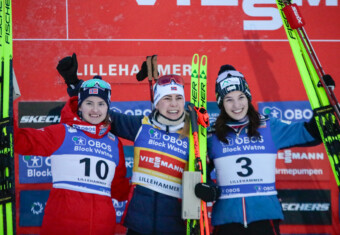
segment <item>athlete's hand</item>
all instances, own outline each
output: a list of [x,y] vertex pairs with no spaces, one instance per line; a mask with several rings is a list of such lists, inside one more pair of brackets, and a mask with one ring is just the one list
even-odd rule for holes
[[141,68],[139,72],[137,73],[136,78],[139,81],[143,81],[148,75],[148,70],[147,66],[146,61],[144,61],[141,66]]
[[76,86],[79,82],[80,80],[78,79],[77,74],[78,65],[77,58],[75,53],[73,53],[72,57],[70,56],[65,57],[59,61],[57,66],[56,68],[61,76],[64,78],[65,82],[69,87],[71,85]]
[[218,186],[212,185],[210,185],[206,183],[197,183],[195,187],[195,195],[202,200],[206,202],[211,202],[217,200],[218,197],[220,196],[221,192]]
[[332,77],[328,74],[325,74],[323,77],[323,79],[326,85],[332,90],[334,90],[335,86],[335,82]]

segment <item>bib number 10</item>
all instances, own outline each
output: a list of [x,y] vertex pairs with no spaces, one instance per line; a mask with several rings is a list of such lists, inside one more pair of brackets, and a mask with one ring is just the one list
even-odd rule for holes
[[[96,162],[95,171],[96,174],[98,178],[102,180],[106,179],[109,171],[109,167],[107,163],[105,161],[101,160],[100,160]],[[91,159],[89,158],[83,158],[85,159],[81,159],[80,162],[81,164],[85,164],[85,176],[90,177],[91,175],[90,176],[91,163]]]

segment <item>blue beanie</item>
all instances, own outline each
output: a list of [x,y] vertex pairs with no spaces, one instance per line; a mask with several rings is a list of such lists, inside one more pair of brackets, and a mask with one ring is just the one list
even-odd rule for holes
[[82,103],[87,97],[92,96],[96,96],[101,98],[105,101],[109,109],[110,105],[111,91],[111,87],[109,83],[105,82],[100,76],[94,76],[93,79],[88,80],[82,83],[81,87],[78,93],[78,107],[80,107]]

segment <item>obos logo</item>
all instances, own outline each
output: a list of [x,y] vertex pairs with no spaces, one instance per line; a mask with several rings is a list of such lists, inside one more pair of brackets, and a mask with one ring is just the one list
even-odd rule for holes
[[149,130],[149,132],[150,138],[153,139],[160,139],[161,137],[161,133],[156,130],[152,128]]
[[269,104],[267,103],[264,107],[263,104],[259,103],[259,107],[262,111],[263,114],[276,118],[283,120],[292,121],[307,121],[311,119],[313,115],[313,111],[311,110],[310,105],[308,102],[300,101],[293,101],[291,102],[268,102],[272,104],[267,105]]
[[38,215],[42,213],[44,208],[43,207],[42,203],[38,202],[33,202],[32,206],[31,207],[31,212],[36,215]]
[[256,193],[257,192],[262,192],[263,191],[261,186],[255,186]]
[[234,145],[234,142],[232,138],[228,137],[226,138],[228,142],[228,144],[224,143],[225,142],[220,141],[223,147],[226,147]]
[[37,168],[42,167],[43,161],[42,162],[42,157],[38,156],[26,155],[27,156],[23,156],[23,160],[26,164],[28,168]]
[[86,141],[85,138],[77,136],[74,136],[72,139],[73,142],[77,145],[86,145]]
[[111,107],[110,110],[111,110],[118,113],[122,113],[122,112],[119,108],[115,107]]
[[77,125],[73,125],[74,127],[80,130],[86,131],[91,133],[94,134],[96,133],[96,128],[95,126],[91,126]]
[[282,111],[279,109],[275,107],[270,107],[266,106],[265,108],[264,106],[262,113],[269,116],[280,119],[282,119]]

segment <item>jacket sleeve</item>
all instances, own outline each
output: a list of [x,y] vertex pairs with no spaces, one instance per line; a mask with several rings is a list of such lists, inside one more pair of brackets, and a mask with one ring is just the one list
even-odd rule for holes
[[124,155],[123,148],[123,146],[120,140],[118,145],[119,149],[119,163],[117,167],[116,168],[115,175],[111,185],[111,197],[117,200],[118,201],[123,201],[128,200],[129,190],[130,192],[130,187],[129,178],[126,177],[127,172]]
[[44,128],[39,129],[29,128],[19,128],[16,123],[14,126],[14,151],[19,154],[26,155],[30,155],[49,156],[53,154],[62,144],[64,140],[66,131],[64,126],[61,124],[52,125]]
[[306,122],[293,122],[280,120],[275,118],[270,118],[270,126],[273,139],[277,148],[281,149],[293,147],[313,146],[317,145],[321,143],[320,139],[313,136],[309,131],[306,126]]
[[78,94],[78,92],[81,86],[84,81],[82,80],[80,80],[76,86],[72,88],[73,87],[67,86],[67,92],[69,96],[70,97],[77,96]]
[[134,141],[137,134],[142,124],[142,120],[144,116],[141,115],[139,116],[128,115],[112,111],[110,111],[110,116],[112,121],[111,128],[111,132],[117,136],[132,141]]

